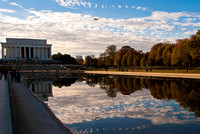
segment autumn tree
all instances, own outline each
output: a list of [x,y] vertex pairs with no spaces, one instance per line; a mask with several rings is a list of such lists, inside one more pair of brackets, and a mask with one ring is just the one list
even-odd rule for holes
[[172,65],[174,65],[183,66],[187,68],[191,66],[191,63],[192,59],[190,54],[189,53],[188,44],[187,46],[188,42],[188,39],[183,39],[181,40],[179,39],[174,47],[173,52],[172,50],[171,61]]
[[[147,64],[151,66],[155,65],[156,66],[160,64],[160,60],[162,60],[160,58],[162,57],[160,53],[163,52],[160,50],[163,50],[159,47],[161,47],[165,44],[161,43],[159,43],[157,44],[152,47],[150,52],[149,55],[147,62],[149,63]],[[160,57],[157,57],[158,56]]]
[[114,61],[114,65],[119,67],[120,65],[121,67],[121,62],[123,55],[119,52],[118,51],[115,55]]
[[188,42],[189,52],[192,58],[192,61],[193,65],[198,66],[200,65],[200,31],[199,29],[196,33],[196,35],[193,35],[191,36],[189,41]]
[[78,64],[75,58],[71,57],[71,55],[58,53],[53,55],[52,54],[52,59],[58,61],[59,61],[64,64]]
[[115,64],[116,66],[131,67],[135,64],[133,64],[134,56],[140,53],[138,52],[133,48],[132,48],[129,46],[123,46],[120,50],[119,49],[115,55]]
[[128,54],[127,62],[127,66],[132,67],[133,65],[133,55],[130,51]]
[[158,48],[156,52],[156,54],[155,61],[157,66],[162,66],[163,64],[163,59],[162,54],[165,47],[165,44],[161,44]]
[[98,64],[97,62],[98,66],[105,67],[105,63],[106,53],[104,52],[105,53],[101,53],[99,58],[98,59]]
[[104,64],[104,66],[113,66],[114,64],[114,60],[116,52],[117,49],[115,45],[109,45],[105,51],[106,52],[104,52],[100,54],[100,58],[98,59],[99,61],[98,60],[98,65],[100,65]]
[[162,54],[163,62],[164,65],[169,66],[171,65],[171,60],[172,50],[174,47],[175,46],[171,44],[167,44],[169,45],[166,45],[164,49]]
[[97,66],[97,57],[96,59],[94,55],[89,55],[85,57],[86,65],[91,66]]
[[140,54],[136,54],[138,55],[134,55],[133,61],[133,65],[136,66],[140,66],[140,59],[141,61],[140,57],[141,59]]
[[115,54],[117,49],[115,45],[109,45],[105,51],[106,55],[105,61],[107,66],[113,66],[114,64],[114,60]]
[[140,65],[141,67],[145,67],[146,65],[145,56],[143,56],[140,61]]
[[141,57],[140,64],[141,67],[147,66],[147,61],[149,54],[149,52],[144,53]]
[[121,62],[121,64],[123,67],[127,67],[127,61],[129,54],[130,53],[127,53],[123,55]]

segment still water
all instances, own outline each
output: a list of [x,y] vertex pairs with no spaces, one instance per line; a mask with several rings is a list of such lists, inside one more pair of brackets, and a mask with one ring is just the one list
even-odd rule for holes
[[89,133],[94,134],[170,134],[200,134],[200,80],[190,79],[153,78],[122,76],[84,75],[86,76],[66,76],[63,78],[56,79],[56,81],[31,81],[27,82],[30,88],[40,99],[45,101],[57,117],[75,134]]

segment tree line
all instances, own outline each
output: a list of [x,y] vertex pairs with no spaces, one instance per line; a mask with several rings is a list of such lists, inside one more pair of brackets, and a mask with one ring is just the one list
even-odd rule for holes
[[156,44],[152,47],[150,52],[142,52],[142,50],[138,50],[138,51],[133,48],[129,46],[124,46],[120,49],[118,51],[115,45],[111,45],[106,48],[105,52],[104,52],[100,54],[99,58],[97,58],[93,55],[90,55],[86,56],[85,61],[86,61],[86,65],[92,66],[107,67],[115,66],[120,67],[135,67],[156,66],[182,66],[187,68],[191,67],[195,67],[200,65],[200,30],[198,30],[195,35],[191,35],[190,38],[179,39],[174,43],[164,42],[166,43],[160,43]]
[[52,54],[52,59],[60,63],[65,64],[73,64],[77,65],[78,63],[75,58],[71,57],[71,55],[58,53],[53,55]]

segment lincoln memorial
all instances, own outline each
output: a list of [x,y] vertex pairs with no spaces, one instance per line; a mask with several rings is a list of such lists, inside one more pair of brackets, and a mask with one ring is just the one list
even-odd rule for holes
[[24,60],[28,59],[43,60],[51,60],[51,44],[47,44],[47,40],[35,39],[26,39],[10,38],[6,38],[6,43],[1,43],[2,47],[2,59],[5,60]]

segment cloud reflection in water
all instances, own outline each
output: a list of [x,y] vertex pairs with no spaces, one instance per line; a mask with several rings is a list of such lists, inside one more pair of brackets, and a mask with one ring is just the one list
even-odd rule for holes
[[90,122],[99,119],[97,120],[116,118],[120,118],[124,117],[136,119],[142,119],[151,121],[151,124],[155,124],[158,125],[171,123],[176,124],[181,124],[195,122],[200,120],[194,116],[195,115],[186,109],[180,107],[178,103],[172,100],[168,101],[158,100],[152,97],[148,89],[143,89],[135,92],[129,96],[123,95],[118,92],[117,97],[113,98],[106,96],[105,91],[101,90],[99,86],[91,87],[82,82],[77,82],[69,87],[63,87],[61,88],[53,87],[53,98],[49,98],[48,105],[60,120],[64,123],[69,125],[77,123]]

